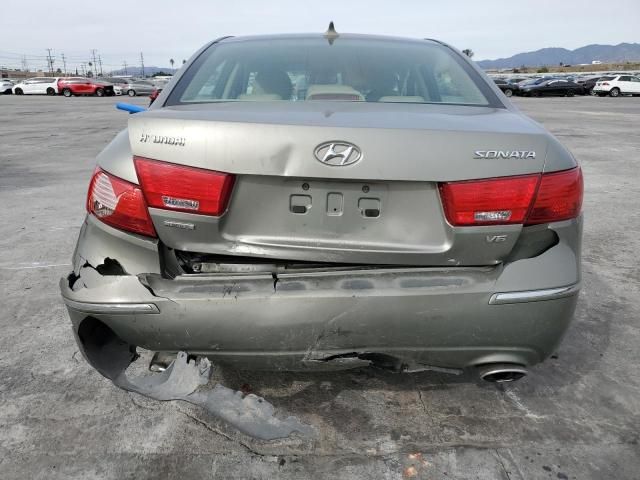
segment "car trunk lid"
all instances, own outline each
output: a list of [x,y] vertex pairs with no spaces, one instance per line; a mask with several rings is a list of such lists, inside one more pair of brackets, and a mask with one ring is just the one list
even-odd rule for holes
[[[231,102],[158,109],[131,117],[129,129],[132,154],[142,157],[233,174],[237,178],[227,212],[218,218],[156,208],[150,209],[159,237],[169,247],[182,251],[315,262],[402,265],[489,265],[499,263],[512,250],[522,225],[502,225],[454,228],[445,220],[438,190],[438,182],[532,174],[542,172],[548,143],[542,128],[510,110],[467,106],[372,104],[340,102],[271,102],[251,103]],[[317,147],[325,142],[347,142],[358,147],[363,157],[357,162],[346,166],[327,165],[313,155]]]

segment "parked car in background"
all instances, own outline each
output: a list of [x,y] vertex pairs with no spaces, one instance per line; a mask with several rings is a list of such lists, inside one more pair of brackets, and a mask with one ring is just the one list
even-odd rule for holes
[[0,94],[12,94],[12,89],[14,85],[14,84],[11,80],[5,79],[0,79]]
[[149,105],[153,104],[153,103],[162,91],[162,88],[155,88],[149,96],[150,100],[150,101]]
[[598,81],[593,88],[593,92],[600,96],[610,95],[612,97],[616,97],[620,95],[640,95],[640,78],[632,75],[620,75],[610,78],[603,78]]
[[103,83],[111,85],[113,87],[114,95],[118,95],[116,96],[122,95],[122,87],[125,83],[120,80],[120,79],[113,77],[100,77],[96,79],[96,80]]
[[94,95],[99,97],[106,96],[111,96],[115,94],[114,92],[113,85],[93,79],[80,77],[73,78],[59,79],[58,86],[60,93],[66,97],[82,95]]
[[522,95],[522,89],[525,87],[532,85],[536,85],[545,81],[553,79],[555,77],[550,77],[546,76],[548,77],[531,77],[518,82],[518,86],[519,88],[515,93],[518,95]]
[[171,79],[169,78],[160,78],[158,79],[154,79],[150,80],[154,87],[162,89],[163,88],[169,83]]
[[576,83],[562,79],[552,79],[522,86],[520,90],[521,95],[526,96],[567,96],[571,97],[582,92],[582,87]]
[[[442,367],[456,372],[473,367],[487,381],[513,381],[555,352],[571,320],[580,290],[582,175],[576,160],[552,135],[513,106],[467,56],[437,41],[342,34],[328,42],[325,34],[225,38],[206,46],[146,111],[129,116],[127,127],[99,155],[86,200],[87,215],[79,235],[71,270],[59,283],[80,351],[97,370],[123,388],[139,391],[154,382],[124,374],[140,346],[158,354],[155,358],[203,356],[249,368],[286,370],[351,368],[371,364],[402,370]],[[307,79],[301,90],[295,76]]]
[[124,91],[124,87],[129,83],[131,79],[116,77],[102,77],[101,80],[112,84],[121,87]]
[[614,77],[605,77],[600,75],[598,76],[594,76],[582,77],[576,80],[576,83],[582,86],[583,90],[583,94],[588,95],[593,93],[592,91],[597,82],[601,80],[609,80]]
[[153,91],[155,87],[152,82],[145,80],[127,79],[123,85],[121,85],[123,93],[133,97],[139,95],[150,95]]
[[511,97],[518,89],[519,91],[519,86],[516,84],[503,79],[494,79],[494,81],[497,85],[507,97]]
[[15,84],[12,89],[12,92],[17,95],[28,94],[38,94],[55,95],[59,93],[58,86],[58,81],[60,77],[33,77]]

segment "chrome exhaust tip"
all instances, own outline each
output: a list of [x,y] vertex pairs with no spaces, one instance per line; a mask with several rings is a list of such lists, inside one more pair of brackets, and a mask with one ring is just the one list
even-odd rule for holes
[[491,364],[480,366],[479,375],[482,380],[493,383],[504,383],[516,381],[522,378],[528,374],[527,370],[524,366],[516,364],[499,364]]

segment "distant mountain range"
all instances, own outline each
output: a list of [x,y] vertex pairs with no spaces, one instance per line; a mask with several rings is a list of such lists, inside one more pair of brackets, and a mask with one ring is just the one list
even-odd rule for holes
[[[126,71],[122,69],[110,71],[112,76],[125,75],[129,75],[138,77],[142,75],[142,70],[140,67],[136,67],[132,66],[127,68]],[[172,69],[169,67],[164,67],[164,68],[153,66],[145,66],[144,70],[145,76],[150,76],[154,74],[159,72],[163,72],[168,74],[172,74]],[[177,67],[175,70],[177,71]]]
[[592,44],[573,50],[569,50],[562,48],[544,48],[536,51],[520,53],[510,57],[493,60],[482,60],[476,62],[480,67],[486,69],[492,69],[513,68],[523,66],[549,66],[563,64],[575,65],[580,64],[590,64],[596,60],[605,63],[614,63],[630,61],[640,61],[640,43],[621,43],[617,45],[606,45]]

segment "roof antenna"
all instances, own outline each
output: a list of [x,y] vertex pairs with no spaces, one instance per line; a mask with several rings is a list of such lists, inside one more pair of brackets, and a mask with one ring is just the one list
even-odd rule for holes
[[328,41],[330,45],[332,45],[336,38],[340,37],[339,36],[338,32],[335,30],[334,23],[332,20],[329,25],[328,30],[325,32],[324,36]]

